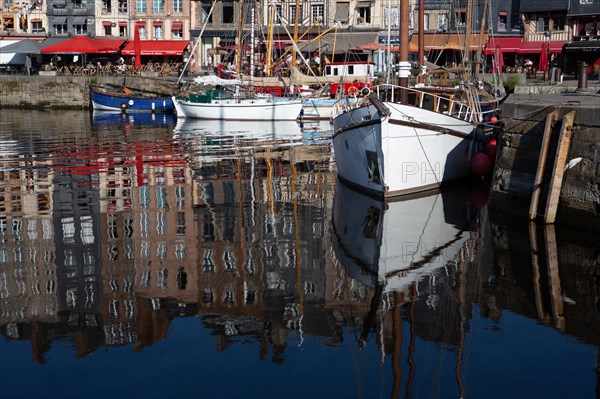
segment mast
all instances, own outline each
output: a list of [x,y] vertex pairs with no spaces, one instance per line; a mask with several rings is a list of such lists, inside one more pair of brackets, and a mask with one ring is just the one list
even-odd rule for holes
[[272,53],[273,45],[273,25],[275,14],[275,5],[271,2],[269,5],[269,26],[267,46],[267,53],[265,59],[265,74],[267,77],[271,76],[271,72],[273,65],[271,57]]
[[483,45],[482,40],[483,40],[483,36],[485,32],[487,18],[488,6],[488,0],[484,0],[483,9],[481,19],[479,39],[477,53],[477,60],[475,76],[479,78],[481,54]]
[[[295,4],[295,13],[294,24],[293,41],[296,45],[298,42],[298,28],[299,16],[300,0],[296,0]],[[296,51],[292,51],[292,66],[296,66],[296,59],[297,55]]]
[[250,68],[250,80],[251,84],[253,82],[254,72],[254,61],[255,53],[254,55],[255,37],[255,10],[254,3],[252,4],[251,13],[251,47]]
[[241,71],[242,58],[243,40],[243,31],[244,11],[243,13],[244,5],[244,0],[240,0],[239,7],[240,13],[239,11],[239,16],[238,39],[238,43],[237,62],[236,60],[237,66],[237,75],[239,78]]
[[400,92],[400,103],[408,103],[408,94],[405,89],[408,85],[410,73],[409,50],[409,43],[408,39],[409,31],[409,0],[400,0],[400,24],[399,69],[398,73],[399,77],[399,84],[402,88]]
[[[424,46],[425,48],[424,41],[424,28],[425,30],[424,23],[424,0],[419,0],[418,17],[418,61],[421,66],[423,72],[425,68]],[[418,81],[419,83],[423,83],[426,77],[422,74],[419,74]]]

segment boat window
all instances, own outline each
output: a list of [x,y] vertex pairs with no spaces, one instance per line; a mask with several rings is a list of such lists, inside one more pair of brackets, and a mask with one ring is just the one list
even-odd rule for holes
[[369,181],[377,184],[381,184],[381,180],[379,168],[379,164],[376,152],[372,151],[366,151],[366,156]]

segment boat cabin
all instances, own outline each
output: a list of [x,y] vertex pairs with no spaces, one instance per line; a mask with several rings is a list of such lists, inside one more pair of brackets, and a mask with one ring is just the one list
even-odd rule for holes
[[358,61],[356,62],[336,62],[328,63],[325,68],[324,76],[334,76],[353,77],[351,76],[362,77],[369,76],[374,79],[375,75],[375,62]]

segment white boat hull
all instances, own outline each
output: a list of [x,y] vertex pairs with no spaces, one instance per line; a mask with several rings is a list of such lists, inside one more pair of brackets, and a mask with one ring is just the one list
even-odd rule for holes
[[381,115],[373,104],[365,105],[345,111],[333,119],[333,145],[338,174],[341,179],[366,191],[385,197],[391,197],[434,189],[448,182],[466,177],[469,173],[471,158],[481,145],[480,141],[474,139],[475,131],[473,124],[449,115],[407,105],[384,102],[390,111],[389,115]]
[[215,100],[210,103],[205,103],[188,101],[182,98],[174,97],[173,99],[178,117],[185,118],[207,119],[218,120],[240,120],[255,121],[296,120],[298,117],[302,108],[302,100],[289,100],[273,101],[269,99],[241,100],[228,99],[222,100]]

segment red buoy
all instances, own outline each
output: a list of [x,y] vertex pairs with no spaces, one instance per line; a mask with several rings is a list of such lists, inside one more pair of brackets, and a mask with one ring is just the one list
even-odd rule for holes
[[492,169],[492,163],[489,157],[485,153],[481,152],[477,153],[472,157],[470,165],[470,169],[472,173],[478,176],[484,176],[490,173]]

